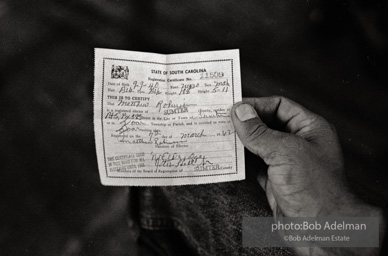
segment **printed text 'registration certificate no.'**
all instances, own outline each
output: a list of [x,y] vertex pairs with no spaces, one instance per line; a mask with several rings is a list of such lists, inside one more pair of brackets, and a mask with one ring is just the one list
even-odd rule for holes
[[159,54],[103,49],[95,49],[94,121],[95,137],[99,170],[102,185],[159,186],[212,183],[245,179],[244,153],[243,147],[236,134],[230,119],[230,111],[233,104],[241,100],[241,87],[239,55],[238,50],[232,50],[164,55]]

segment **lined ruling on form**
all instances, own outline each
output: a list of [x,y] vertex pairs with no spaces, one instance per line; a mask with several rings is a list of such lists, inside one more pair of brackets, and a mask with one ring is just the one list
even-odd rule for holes
[[244,154],[243,147],[234,131],[230,118],[230,111],[233,104],[241,100],[241,85],[239,55],[238,50],[230,50],[164,55],[160,54],[104,49],[95,49],[94,119],[95,138],[99,170],[102,184],[106,185],[139,186],[161,186],[210,183],[240,180],[245,178]]

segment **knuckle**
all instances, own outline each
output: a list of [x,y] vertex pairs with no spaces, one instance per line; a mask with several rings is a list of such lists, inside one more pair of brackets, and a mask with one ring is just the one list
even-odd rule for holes
[[268,129],[265,124],[257,124],[257,125],[250,127],[246,132],[246,139],[248,142],[252,142],[255,141],[261,137],[265,136],[266,133]]
[[274,95],[270,98],[276,99],[280,101],[289,101],[289,99],[283,96],[279,95]]
[[265,160],[272,163],[276,161],[278,159],[283,157],[282,154],[280,154],[278,150],[271,150],[266,152],[265,152],[264,156]]
[[326,130],[327,127],[329,127],[329,124],[327,120],[321,116],[311,112],[307,114],[307,119],[305,120],[306,124],[306,128],[307,127],[311,128],[307,130]]

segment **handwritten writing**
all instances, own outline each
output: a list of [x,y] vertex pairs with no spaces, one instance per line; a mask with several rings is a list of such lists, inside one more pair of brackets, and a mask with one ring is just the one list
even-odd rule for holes
[[234,103],[241,100],[241,88],[238,51],[234,50],[185,54],[177,54],[165,56],[147,53],[101,49],[95,50],[94,123],[98,164],[102,183],[108,185],[172,185],[195,184],[239,180],[244,179],[244,150],[231,124],[230,110]]

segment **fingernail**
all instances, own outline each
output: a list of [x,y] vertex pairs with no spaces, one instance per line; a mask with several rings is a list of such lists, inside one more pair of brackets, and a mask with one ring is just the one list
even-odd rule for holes
[[248,104],[242,104],[238,106],[237,106],[235,110],[235,112],[237,116],[240,121],[246,121],[250,119],[258,117],[256,112],[252,106]]

